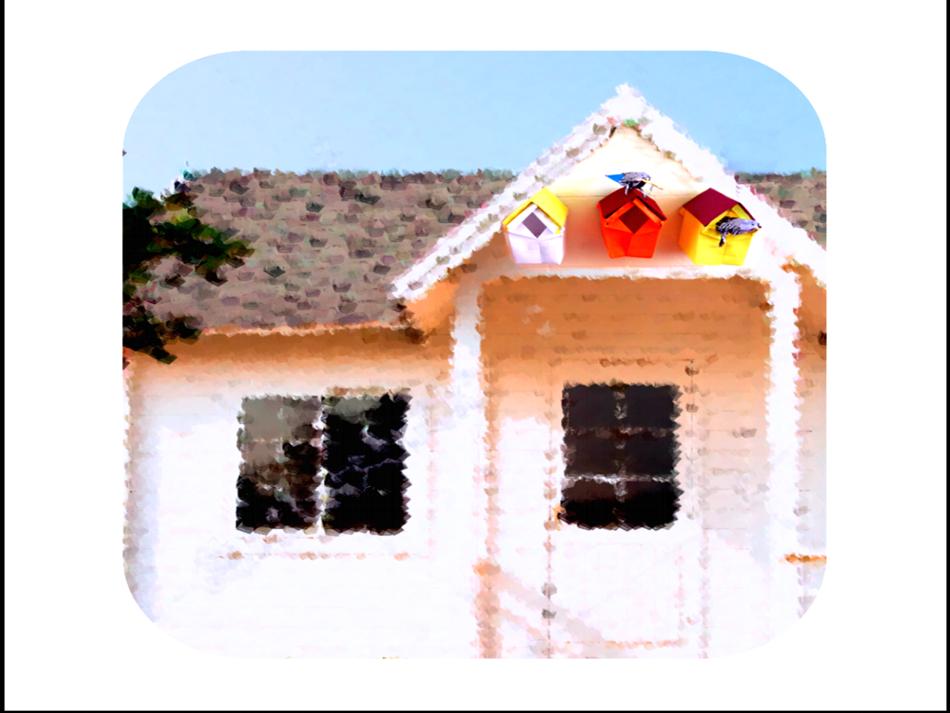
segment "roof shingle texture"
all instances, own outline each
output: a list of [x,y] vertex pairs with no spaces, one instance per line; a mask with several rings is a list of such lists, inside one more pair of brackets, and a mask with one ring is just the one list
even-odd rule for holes
[[221,269],[225,284],[212,285],[172,259],[164,261],[152,271],[159,277],[146,288],[146,297],[154,302],[153,309],[158,316],[189,315],[196,317],[202,327],[253,329],[376,322],[394,323],[400,311],[388,296],[392,279],[432,248],[438,239],[507,185],[513,175],[501,172],[480,172],[464,175],[453,172],[398,175],[317,173],[301,174],[213,170],[187,184],[201,221],[247,242],[255,250],[242,267]]
[[807,231],[814,241],[822,246],[826,246],[827,219],[826,202],[826,175],[824,171],[814,170],[800,174],[754,173],[739,173],[735,175],[739,182],[749,185],[754,191],[775,206],[779,213],[793,224]]
[[[434,246],[434,242],[508,185],[513,175],[505,172],[384,174],[250,172],[212,170],[186,184],[202,221],[250,244],[254,251],[242,267],[221,269],[224,284],[212,285],[175,260],[166,259],[152,270],[156,277],[142,292],[158,316],[194,316],[202,328],[260,329],[398,322],[401,309],[389,296],[391,281]],[[799,176],[745,175],[739,177],[824,244],[824,173]]]

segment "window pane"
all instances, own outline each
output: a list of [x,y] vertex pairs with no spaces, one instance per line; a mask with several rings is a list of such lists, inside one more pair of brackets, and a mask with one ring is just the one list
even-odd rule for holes
[[389,460],[403,461],[407,455],[402,446],[402,440],[406,425],[406,416],[409,404],[408,396],[387,394],[378,399],[376,406],[369,412],[368,435],[376,440],[376,451]]
[[657,386],[641,385],[630,385],[625,388],[624,397],[626,408],[625,425],[633,427],[675,428],[674,418],[676,414],[675,397],[675,387],[670,385]]
[[408,483],[399,466],[386,464],[362,470],[352,470],[336,476],[327,476],[330,497],[327,502],[324,517],[324,524],[327,530],[338,532],[362,530],[378,533],[392,533],[401,530],[407,519],[404,491]]
[[616,506],[618,501],[614,484],[586,478],[566,480],[562,490],[561,512],[558,517],[563,521],[586,529],[616,527],[620,522]]
[[613,427],[617,425],[621,404],[618,398],[619,389],[603,384],[594,385],[578,385],[565,388],[563,392],[562,403],[566,430],[572,430],[588,428]]
[[331,477],[335,474],[343,472],[350,468],[360,469],[365,466],[367,462],[371,461],[374,453],[371,445],[364,440],[364,423],[355,422],[332,413],[329,406],[324,417],[324,438],[323,445],[325,452],[324,466]]
[[258,466],[239,475],[237,487],[239,502],[237,508],[237,528],[246,531],[251,531],[257,528],[293,528],[304,529],[314,524],[318,513],[318,507],[313,495],[317,483],[314,477],[308,476],[301,479],[290,476],[282,465],[276,464],[268,466]]
[[624,483],[619,510],[623,525],[630,528],[660,528],[672,524],[679,506],[678,501],[679,492],[674,483],[667,482],[628,480]]
[[568,433],[565,439],[566,475],[615,475],[622,472],[624,454],[622,440],[617,439],[610,431],[594,432]]
[[630,475],[634,474],[649,475],[670,475],[674,473],[676,457],[676,443],[672,432],[641,431],[627,436],[623,445],[624,473]]
[[364,530],[380,533],[398,532],[407,520],[404,494],[408,482],[403,473],[403,462],[407,456],[402,443],[409,397],[401,395],[385,395],[379,399],[365,397],[329,398],[324,400],[324,440],[327,499],[323,522],[328,531],[338,532]]
[[243,426],[240,436],[251,440],[280,439],[290,435],[296,427],[313,424],[321,406],[319,398],[303,398],[279,396],[264,396],[266,397],[245,398],[242,403],[242,411],[238,420]]
[[244,400],[240,421],[243,425],[238,435],[238,445],[242,455],[242,465],[237,485],[238,501],[236,511],[236,527],[247,532],[259,528],[307,528],[316,522],[319,509],[314,493],[319,483],[320,456],[318,446],[318,433],[313,424],[318,416],[319,400],[282,397],[264,397]]

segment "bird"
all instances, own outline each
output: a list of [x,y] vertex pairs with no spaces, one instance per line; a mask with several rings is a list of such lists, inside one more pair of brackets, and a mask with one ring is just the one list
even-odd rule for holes
[[631,190],[640,190],[651,180],[651,176],[643,172],[625,172],[618,177],[610,176],[624,187],[624,193],[627,194]]
[[754,220],[731,217],[727,217],[718,221],[715,227],[720,236],[719,247],[725,246],[726,240],[726,235],[739,235],[753,232],[761,228],[761,224]]
[[652,182],[650,175],[644,172],[626,172],[618,174],[609,174],[607,177],[614,181],[623,185],[625,195],[632,190],[637,191],[642,195],[644,191],[644,187],[648,185],[652,188],[660,188]]
[[642,172],[626,172],[621,178],[620,183],[624,186],[625,194],[629,192],[630,189],[637,190],[642,189],[651,179],[649,174]]

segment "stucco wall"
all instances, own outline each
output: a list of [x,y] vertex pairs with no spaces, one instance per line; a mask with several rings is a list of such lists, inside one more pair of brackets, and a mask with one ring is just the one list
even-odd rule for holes
[[[126,554],[129,585],[143,610],[165,630],[196,647],[240,655],[475,656],[474,581],[470,526],[473,482],[466,472],[441,466],[436,489],[434,453],[451,449],[436,442],[446,428],[445,386],[449,360],[446,334],[434,334],[425,345],[415,344],[398,332],[379,330],[301,337],[204,337],[194,345],[175,348],[180,358],[170,366],[137,357],[130,376],[130,488]],[[358,533],[319,537],[274,530],[268,536],[235,530],[236,483],[240,462],[237,440],[239,411],[243,397],[266,394],[317,395],[336,388],[381,388],[409,389],[412,399],[406,432],[409,520],[403,532],[389,537]]]
[[[492,455],[490,461],[492,532],[500,567],[498,597],[503,609],[513,614],[497,617],[497,650],[502,655],[534,655],[548,647],[556,655],[709,655],[751,647],[768,637],[770,569],[790,566],[770,559],[768,547],[768,454],[765,416],[769,331],[766,295],[762,284],[748,280],[599,280],[538,278],[498,281],[485,287],[482,320]],[[678,522],[662,531],[585,530],[553,521],[562,472],[560,392],[565,383],[610,381],[677,384],[681,392],[679,482],[684,491]]]

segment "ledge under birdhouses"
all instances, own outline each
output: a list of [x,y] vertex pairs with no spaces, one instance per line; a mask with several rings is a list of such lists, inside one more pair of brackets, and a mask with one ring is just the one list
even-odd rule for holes
[[546,188],[542,188],[503,220],[502,226],[513,260],[518,264],[562,264],[564,257],[565,228],[567,217],[567,206],[552,192]]

